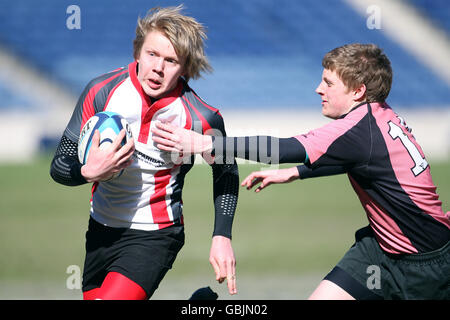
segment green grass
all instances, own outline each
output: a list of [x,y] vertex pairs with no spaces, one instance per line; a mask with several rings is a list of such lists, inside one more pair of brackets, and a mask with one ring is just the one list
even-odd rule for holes
[[[258,194],[241,188],[238,206],[233,231],[233,243],[239,274],[266,275],[271,274],[298,275],[314,272],[325,273],[334,265],[353,242],[354,232],[357,228],[367,225],[367,220],[357,198],[350,185],[346,175],[298,181],[289,184],[272,186]],[[67,278],[66,269],[69,265],[83,266],[84,254],[84,237],[89,216],[90,184],[79,187],[67,187],[54,183],[48,174],[50,161],[49,157],[42,157],[30,164],[0,165],[0,213],[2,221],[0,228],[0,280],[39,280],[63,281]],[[208,261],[213,222],[212,187],[211,169],[206,165],[195,165],[187,176],[183,194],[186,231],[186,242],[170,274],[171,278],[206,275],[212,277],[212,270]],[[449,211],[450,191],[450,162],[432,164],[432,174],[445,209]],[[240,181],[252,171],[259,170],[261,165],[240,165]]]

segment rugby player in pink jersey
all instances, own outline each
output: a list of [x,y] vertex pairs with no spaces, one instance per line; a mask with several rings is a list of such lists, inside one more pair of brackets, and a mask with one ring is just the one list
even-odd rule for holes
[[[188,85],[189,79],[199,77],[202,72],[212,70],[204,53],[205,28],[193,18],[183,15],[180,7],[154,8],[144,18],[139,19],[134,42],[134,61],[127,66],[101,76],[91,81],[81,95],[59,145],[51,165],[51,175],[56,182],[71,186],[93,183],[89,225],[86,235],[86,255],[83,273],[83,295],[85,299],[147,299],[151,297],[170,268],[184,243],[184,229],[182,192],[185,176],[193,165],[193,156],[184,162],[157,148],[151,138],[151,129],[157,121],[169,121],[184,128],[202,133],[212,130],[226,135],[223,119],[219,111],[205,103]],[[236,294],[235,259],[231,243],[231,232],[238,195],[239,181],[237,165],[233,160],[230,164],[212,164],[215,219],[209,260],[220,283],[227,280],[229,294]],[[81,128],[90,117],[100,111],[112,111],[121,114],[128,122],[134,138],[120,149],[120,142],[124,136],[124,130],[109,148],[102,150],[98,147],[99,135],[97,131],[93,138],[93,145],[85,165],[80,164],[77,157],[77,143]],[[112,174],[124,169],[123,174],[113,180],[107,180]]]
[[[289,182],[300,179],[346,173],[366,213],[370,225],[357,231],[355,243],[311,295],[309,299],[450,299],[450,212],[444,213],[430,173],[430,167],[420,146],[402,117],[396,114],[386,101],[391,88],[392,76],[390,61],[380,48],[372,44],[349,44],[335,49],[326,54],[322,61],[323,69],[322,80],[316,90],[322,100],[322,114],[334,120],[320,128],[289,138],[280,138],[264,136],[248,137],[236,137],[202,136],[167,123],[156,124],[153,138],[163,150],[185,153],[211,153],[217,163],[226,162],[237,157],[268,163],[304,163],[299,166],[286,169],[254,172],[243,180],[241,185],[258,192],[272,184]],[[380,278],[372,282],[370,278],[375,267]]]

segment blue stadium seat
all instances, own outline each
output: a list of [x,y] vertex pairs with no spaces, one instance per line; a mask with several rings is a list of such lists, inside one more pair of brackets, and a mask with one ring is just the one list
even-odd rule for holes
[[26,96],[22,95],[15,91],[11,90],[7,84],[0,81],[0,111],[5,110],[5,109],[19,111],[19,110],[24,111],[22,110],[28,111],[36,107],[30,99]]
[[450,5],[448,0],[408,0],[409,3],[417,8],[425,17],[429,19],[438,27],[444,29],[448,34],[450,31]]
[[[296,107],[318,106],[320,100],[314,90],[321,79],[321,60],[324,54],[331,49],[349,42],[375,43],[382,47],[391,59],[394,71],[394,81],[389,100],[391,104],[411,107],[438,106],[449,102],[449,86],[397,44],[385,36],[381,30],[369,30],[366,26],[366,18],[359,15],[343,1],[329,0],[316,1],[312,0],[295,1],[289,0],[231,0],[221,1],[199,0],[184,0],[185,11],[196,18],[206,26],[208,32],[207,53],[216,72],[193,82],[193,87],[206,101],[218,107],[270,108],[283,106]],[[67,8],[74,1],[66,0],[42,0],[35,2],[24,0],[5,0],[0,3],[0,43],[31,63],[78,95],[91,78],[126,64],[132,61],[132,43],[138,15],[144,16],[152,2],[145,0],[137,0],[129,3],[119,0],[111,0],[107,2],[80,0],[76,2],[81,10],[81,30],[70,30],[66,28]],[[177,5],[181,1],[167,0],[160,5]],[[426,1],[409,0],[418,5]],[[436,2],[447,7],[444,0]]]

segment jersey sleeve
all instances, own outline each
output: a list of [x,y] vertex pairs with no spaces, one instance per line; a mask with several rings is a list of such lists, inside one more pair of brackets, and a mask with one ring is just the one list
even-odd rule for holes
[[323,166],[343,166],[348,168],[354,165],[366,162],[370,157],[371,137],[369,131],[369,116],[366,107],[361,107],[348,114],[344,117],[333,121],[319,128],[295,137],[304,147],[308,156],[308,160],[305,164],[312,169]]
[[[64,132],[64,136],[77,143],[81,129],[86,121],[91,117],[97,113],[103,111],[104,105],[97,103],[96,97],[98,94],[98,86],[102,79],[103,78],[99,77],[89,82],[80,96],[71,117],[67,126]],[[105,98],[100,100],[105,101]]]
[[305,179],[312,178],[329,176],[341,174],[346,173],[348,169],[344,166],[340,165],[332,166],[324,166],[318,167],[313,169],[305,165],[296,166],[299,173],[299,179],[303,180]]
[[50,174],[54,181],[61,184],[69,186],[75,186],[83,184],[87,182],[81,174],[81,163],[79,162],[77,154],[78,140],[81,129],[85,121],[98,112],[99,107],[95,107],[94,103],[95,99],[94,89],[99,80],[100,79],[94,79],[87,85],[78,100],[68,124],[65,129],[50,166]]

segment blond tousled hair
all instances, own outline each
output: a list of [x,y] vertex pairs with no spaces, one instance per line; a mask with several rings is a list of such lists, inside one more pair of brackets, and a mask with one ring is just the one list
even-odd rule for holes
[[349,90],[355,90],[363,84],[366,86],[366,102],[384,102],[390,91],[392,83],[392,71],[390,61],[380,48],[373,44],[357,44],[348,44],[334,49],[327,53],[322,60],[322,64],[324,68],[336,73]]
[[150,10],[144,18],[138,18],[136,32],[136,36],[133,42],[133,57],[137,60],[140,54],[146,35],[150,32],[155,30],[163,33],[169,39],[173,46],[178,57],[185,60],[184,70],[185,72],[184,76],[187,82],[191,78],[196,79],[200,77],[202,72],[211,72],[212,68],[209,63],[204,51],[204,42],[207,38],[203,25],[197,22],[194,18],[181,14],[184,5],[162,8],[157,7]]

